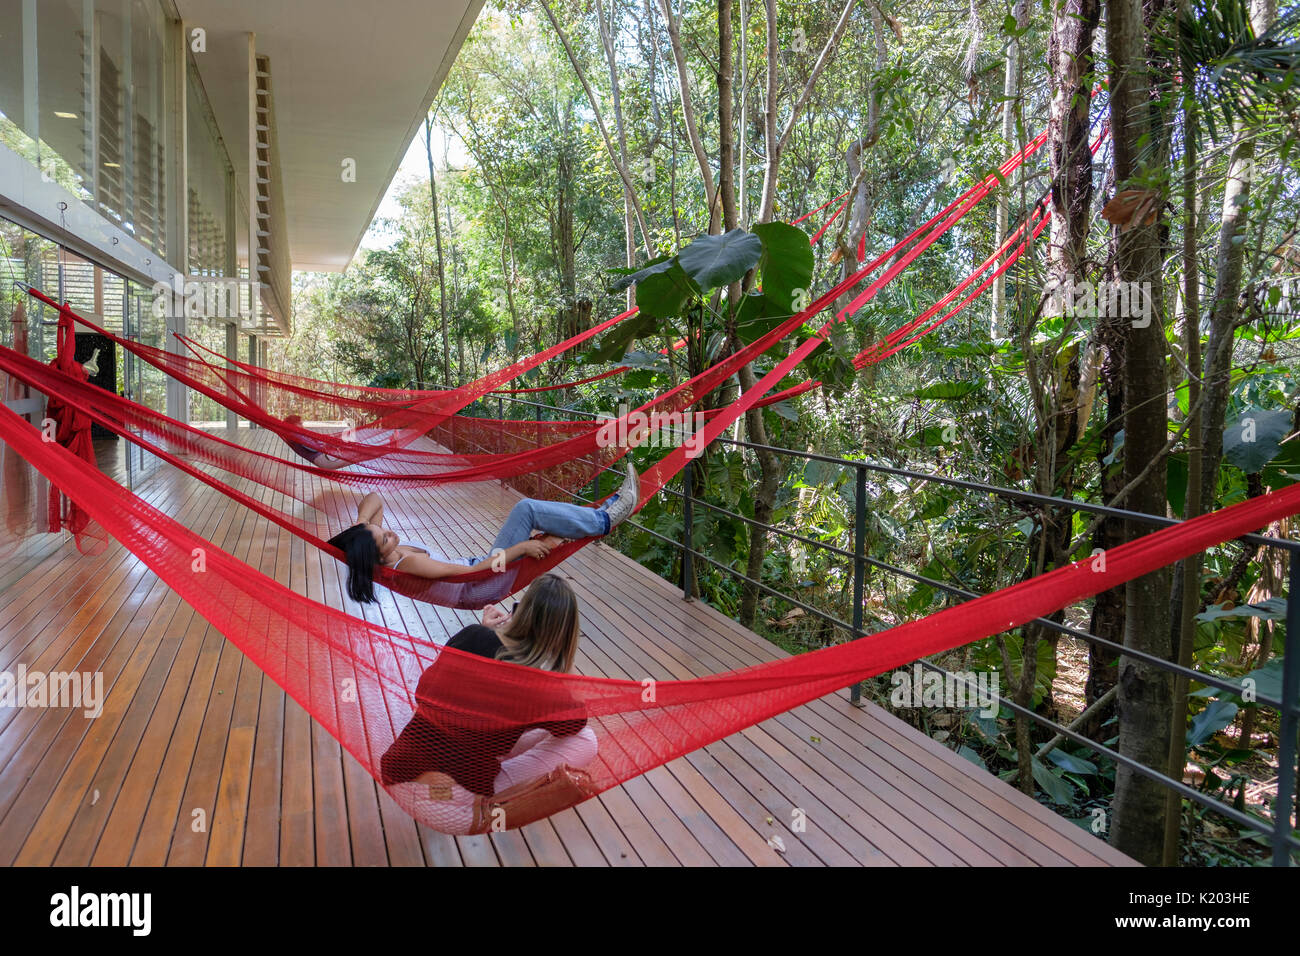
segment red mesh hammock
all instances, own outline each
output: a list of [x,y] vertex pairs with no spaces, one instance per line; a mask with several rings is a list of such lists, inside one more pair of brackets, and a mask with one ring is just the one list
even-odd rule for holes
[[[61,389],[69,398],[79,391],[78,406],[125,434],[129,424],[160,436],[184,455],[204,448],[208,461],[305,501],[303,491],[288,479],[288,462],[247,451],[121,399],[107,401],[122,417],[115,425],[95,411],[95,395],[77,387],[80,383],[66,382]],[[560,547],[544,560],[525,559],[512,563],[504,574],[486,570],[431,581],[381,568],[376,579],[395,590],[433,603],[461,607],[481,607],[519,589],[586,543],[582,539]],[[572,490],[584,484],[622,450],[594,443],[590,423],[567,423],[572,427],[585,429],[589,432],[540,451],[535,446],[517,454],[488,456],[490,463],[470,464],[439,476],[443,480],[477,480],[521,474],[538,468],[539,458],[550,459],[550,467],[566,469],[561,481],[552,483],[557,490]],[[641,490],[643,497],[657,491],[684,465],[686,457],[715,437],[817,347],[830,327],[830,322],[764,377],[763,381],[713,417],[695,443],[676,449],[642,476]],[[233,496],[242,503],[312,543],[335,553],[303,519],[289,516],[210,478],[169,452],[155,449],[164,459]],[[818,312],[884,259],[883,255],[877,262],[838,284],[800,314],[756,342],[754,347],[765,350],[790,331],[786,327]],[[901,257],[870,287],[878,291],[979,200],[977,195],[947,218],[941,227]],[[22,356],[0,353],[0,361],[7,372],[51,391],[60,390],[59,382],[37,381],[41,373],[24,362]],[[699,389],[711,389],[727,379],[749,357],[741,351],[695,379]],[[686,385],[647,406],[661,413],[667,405],[677,410],[694,403],[696,393]],[[457,443],[455,427],[435,430],[449,445]],[[244,466],[245,455],[260,465],[255,469]],[[513,460],[514,472],[503,471],[504,462]],[[344,506],[337,499],[332,502],[336,516]]]
[[[337,553],[323,542],[323,529],[238,492],[186,463],[181,456],[193,456],[325,509],[335,520],[335,528],[352,522],[343,516],[348,504],[336,498],[323,501],[309,497],[295,479],[309,469],[236,446],[118,398],[109,401],[119,418],[111,423],[95,411],[95,396],[82,389],[78,404],[111,428],[132,436],[122,425],[130,425],[161,438],[177,455],[148,444],[149,449],[318,547]],[[593,432],[591,423],[547,423],[552,440],[558,427],[576,436],[540,450],[541,425],[527,424],[523,450],[480,456],[457,456],[463,467],[450,467],[424,481],[464,481],[514,477],[533,472],[533,496],[543,497],[577,490],[624,452],[598,442],[600,426]],[[867,288],[859,300],[864,303],[905,268],[988,192],[996,178],[990,177],[872,263],[837,284],[798,315],[713,368],[644,407],[656,414],[679,411],[725,380],[754,354],[764,351],[803,321],[820,311],[942,217],[947,217]],[[586,543],[583,539],[563,545],[544,560],[524,559],[511,564],[506,575],[483,570],[432,581],[380,568],[376,579],[390,588],[414,598],[448,606],[479,608],[519,589]],[[719,434],[818,347],[831,326],[829,322],[734,403],[711,414],[707,428],[693,442],[675,450],[641,477],[642,500],[657,491],[684,465],[687,457]],[[494,431],[498,447],[509,437],[503,422],[453,418],[433,433],[447,446],[459,449],[464,441],[483,449]],[[34,384],[40,372],[24,365],[22,356],[0,354],[0,366]],[[990,261],[940,302],[894,335],[908,331],[958,294]],[[326,476],[370,484],[374,477],[324,471]],[[1023,228],[1010,236],[995,256],[1003,253],[1023,233]],[[57,390],[61,385],[46,378],[40,387]],[[68,394],[76,391],[76,383],[65,383]],[[1018,154],[1005,165],[1010,166],[1023,157]]]
[[[414,474],[441,468],[448,456],[407,450],[406,446],[483,395],[569,349],[610,328],[634,313],[625,312],[576,336],[459,389],[442,392],[395,392],[393,398],[378,400],[373,389],[330,383],[302,384],[311,380],[285,381],[295,377],[259,369],[257,375],[237,366],[226,370],[195,357],[177,354],[118,336],[32,288],[27,292],[92,330],[106,336],[161,371],[251,421],[291,439],[305,441],[351,463],[366,463],[379,473]],[[284,418],[293,414],[305,420],[344,421],[357,423],[334,436],[285,423]]]
[[[295,699],[419,821],[443,832],[463,833],[523,826],[771,716],[891,668],[1003,631],[1300,511],[1300,484],[1155,533],[1045,575],[858,641],[706,678],[646,683],[551,673],[444,648],[352,617],[287,589],[180,525],[57,444],[42,442],[39,431],[6,408],[0,410],[0,437],[62,489]],[[517,780],[506,774],[505,765],[550,767],[535,778]],[[205,570],[195,571],[195,549],[204,549]],[[436,770],[453,776],[421,776]]]
[[[176,379],[241,415],[292,440],[305,440],[328,455],[355,463],[365,462],[376,473],[408,473],[441,466],[445,457],[403,450],[411,441],[446,422],[457,411],[515,377],[627,318],[632,309],[579,335],[462,388],[438,393],[403,392],[392,393],[411,403],[395,409],[392,401],[376,402],[373,390],[301,379],[279,373],[252,372],[247,366],[223,369],[195,357],[183,356],[117,337],[78,316],[78,321],[113,338],[121,345]],[[858,309],[1043,145],[1045,132],[1003,163],[998,175],[990,174],[893,247],[763,337],[740,350],[723,362],[636,411],[674,414],[682,412],[737,371],[797,329],[893,256],[900,259],[854,299]],[[351,440],[349,430],[338,436],[309,431],[284,422],[287,415],[336,421],[362,411],[378,416],[362,427],[373,436],[365,443]],[[579,457],[564,441],[553,447],[558,457],[534,465],[542,470]],[[34,289],[28,292],[64,312],[68,310]],[[463,481],[486,477],[494,465],[485,463],[488,469]],[[514,465],[530,470],[526,460]],[[915,242],[904,255],[900,251]]]

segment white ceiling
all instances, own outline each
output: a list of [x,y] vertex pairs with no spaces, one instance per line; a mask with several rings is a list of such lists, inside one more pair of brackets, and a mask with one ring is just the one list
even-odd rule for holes
[[[187,32],[201,26],[207,33],[207,52],[194,54],[202,81],[241,183],[247,181],[247,33],[253,33],[257,54],[270,57],[272,90],[291,261],[294,269],[337,271],[347,267],[427,110],[450,69],[484,1],[480,0],[173,0]],[[356,160],[356,183],[343,182],[341,162],[348,158]]]

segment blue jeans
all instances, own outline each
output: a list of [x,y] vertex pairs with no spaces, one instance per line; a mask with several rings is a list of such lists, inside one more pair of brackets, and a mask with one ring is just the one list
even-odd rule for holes
[[493,545],[493,549],[504,549],[529,539],[534,531],[569,539],[606,535],[610,529],[609,517],[605,510],[559,502],[535,499],[522,499],[513,506]]

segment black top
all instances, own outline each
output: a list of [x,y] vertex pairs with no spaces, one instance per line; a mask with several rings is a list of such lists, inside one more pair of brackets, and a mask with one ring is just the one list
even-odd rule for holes
[[495,659],[497,654],[504,646],[494,630],[481,624],[468,625],[449,639],[445,646],[484,657]]
[[[510,753],[524,732],[537,726],[559,737],[576,734],[586,726],[585,710],[559,682],[520,683],[518,670],[504,668],[500,684],[492,680],[481,665],[454,654],[443,655],[422,673],[416,692],[416,712],[381,760],[381,782],[386,785],[410,781],[431,770],[447,773],[466,789],[484,796],[492,795],[503,757]],[[477,624],[462,628],[445,646],[480,657],[493,658],[504,647],[493,629]]]

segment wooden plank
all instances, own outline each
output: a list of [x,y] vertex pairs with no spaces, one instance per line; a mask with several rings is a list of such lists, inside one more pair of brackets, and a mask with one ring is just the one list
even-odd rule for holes
[[[45,808],[32,829],[18,859],[36,864],[50,861],[71,829],[83,796],[90,797],[97,770],[101,771],[103,787],[110,794],[115,794],[171,664],[179,644],[174,640],[163,642],[179,602],[169,593],[162,603],[159,617],[133,620],[112,653],[124,659],[118,678],[114,682],[102,714],[88,730],[61,735],[58,745],[75,749]],[[99,832],[98,823],[107,812],[111,802],[96,810],[100,794],[95,792],[70,852],[72,859],[83,860],[89,856]],[[122,743],[114,750],[111,746],[120,731]],[[156,654],[161,646],[170,652]],[[105,665],[111,673],[117,668]]]

